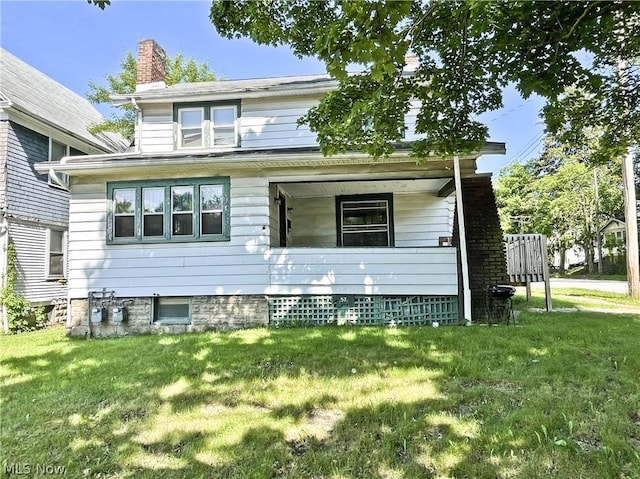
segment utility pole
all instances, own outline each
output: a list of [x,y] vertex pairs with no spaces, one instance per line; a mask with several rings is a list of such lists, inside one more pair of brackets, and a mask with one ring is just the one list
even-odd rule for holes
[[[633,162],[634,142],[637,138],[631,139],[629,120],[624,121],[624,117],[629,115],[631,111],[631,94],[627,76],[628,58],[619,57],[617,64],[617,75],[619,91],[622,97],[623,131],[623,137],[629,139],[627,150],[622,159],[622,169],[626,235],[627,269],[627,276],[629,295],[636,300],[640,300],[640,265],[636,197],[633,170]],[[626,46],[628,40],[627,23],[627,18],[618,13],[617,20],[619,27],[618,41],[621,47]],[[626,51],[622,47],[620,51]]]
[[626,234],[627,270],[627,277],[630,296],[636,300],[640,299],[640,264],[638,238],[638,231],[635,186],[633,171],[633,147],[628,147],[626,155],[622,158],[624,199]]
[[[640,300],[640,266],[638,238],[637,208],[633,170],[633,144],[629,144],[626,153],[622,159],[622,170],[624,205],[626,230],[627,276],[629,294],[633,299]],[[618,62],[618,80],[626,111],[628,112],[630,107],[629,103],[630,99],[626,77],[627,61],[621,58]],[[625,136],[630,137],[628,124],[625,128]]]

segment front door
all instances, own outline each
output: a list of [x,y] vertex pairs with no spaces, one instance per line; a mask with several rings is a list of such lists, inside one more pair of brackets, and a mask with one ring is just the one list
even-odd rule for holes
[[279,243],[280,247],[286,247],[287,245],[288,222],[287,215],[286,197],[280,193],[278,197],[279,201]]

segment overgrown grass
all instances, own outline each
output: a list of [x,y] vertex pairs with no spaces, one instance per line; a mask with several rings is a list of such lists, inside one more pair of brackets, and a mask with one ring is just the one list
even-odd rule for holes
[[173,336],[142,336],[110,340],[69,340],[59,328],[1,338],[2,475],[16,464],[65,466],[67,477],[122,478],[413,478],[424,477],[515,478],[640,478],[640,357],[638,350],[640,319],[637,315],[571,314],[534,314],[522,312],[517,326],[417,328],[337,327],[253,330]]

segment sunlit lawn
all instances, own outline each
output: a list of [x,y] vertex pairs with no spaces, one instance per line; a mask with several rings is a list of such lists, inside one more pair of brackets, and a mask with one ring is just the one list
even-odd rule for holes
[[[552,304],[553,308],[575,308],[581,310],[588,310],[592,309],[610,311],[622,310],[627,312],[640,314],[640,302],[627,295],[611,292],[590,290],[575,288],[552,288]],[[532,297],[530,301],[526,303],[524,288],[519,288],[518,294],[514,298],[514,302],[518,308],[541,308],[545,307],[545,300],[544,291],[538,287],[541,285],[537,283],[538,288],[532,291]]]
[[69,340],[61,328],[1,338],[1,436],[2,476],[16,464],[65,466],[66,477],[123,478],[408,478],[431,477],[484,478],[518,477],[599,478],[640,478],[640,316],[569,313],[545,315],[523,312],[517,326],[416,328],[338,327],[254,330],[174,336],[143,336],[109,340]]

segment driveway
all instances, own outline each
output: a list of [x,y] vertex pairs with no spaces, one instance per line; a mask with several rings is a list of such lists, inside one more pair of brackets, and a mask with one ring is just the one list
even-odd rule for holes
[[[628,293],[628,283],[625,281],[601,280],[581,279],[551,278],[551,284],[552,291],[555,288],[575,288],[586,289],[626,294]],[[544,289],[544,283],[532,283],[532,288],[538,289],[540,288]]]

